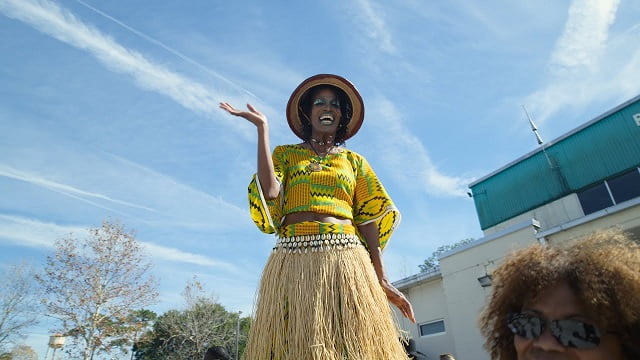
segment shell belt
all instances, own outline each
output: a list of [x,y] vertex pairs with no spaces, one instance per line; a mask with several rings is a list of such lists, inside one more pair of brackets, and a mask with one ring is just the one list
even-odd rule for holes
[[332,233],[323,234],[303,235],[278,238],[275,246],[273,249],[274,252],[283,251],[290,253],[301,253],[324,251],[335,249],[341,250],[348,248],[353,248],[359,246],[363,246],[359,238],[356,234]]

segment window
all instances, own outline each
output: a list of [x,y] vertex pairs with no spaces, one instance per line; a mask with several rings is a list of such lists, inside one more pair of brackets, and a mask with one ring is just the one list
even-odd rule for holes
[[582,191],[577,194],[585,215],[587,215],[597,211],[614,205],[608,190],[604,182],[595,185]]
[[637,168],[633,170],[617,177],[607,180],[610,189],[616,203],[620,203],[634,198],[640,196],[640,173]]
[[587,215],[597,211],[614,205],[634,198],[640,197],[640,169],[636,168],[628,172],[592,186],[577,193],[577,194],[585,215]]
[[438,320],[419,325],[420,335],[421,337],[428,336],[439,335],[445,333],[445,327],[444,320]]

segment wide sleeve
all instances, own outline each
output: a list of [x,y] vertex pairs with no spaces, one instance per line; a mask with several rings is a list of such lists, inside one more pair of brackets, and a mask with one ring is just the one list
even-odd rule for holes
[[359,157],[355,163],[356,177],[356,185],[353,209],[354,221],[356,225],[364,225],[375,221],[378,229],[380,249],[384,249],[392,233],[399,224],[401,219],[400,213],[394,204],[380,181],[367,161],[364,157]]
[[282,217],[282,212],[283,176],[283,167],[284,163],[282,157],[282,150],[279,146],[274,149],[272,156],[276,178],[280,184],[280,193],[278,197],[274,199],[268,200],[264,197],[258,175],[254,174],[248,188],[248,195],[250,215],[255,224],[262,232],[271,234],[276,232],[280,225]]

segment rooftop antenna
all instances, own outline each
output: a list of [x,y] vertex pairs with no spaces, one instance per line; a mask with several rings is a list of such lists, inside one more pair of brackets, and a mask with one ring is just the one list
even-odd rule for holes
[[538,130],[537,127],[531,118],[525,106],[523,104],[522,107],[526,115],[532,130],[534,132],[538,145],[540,145],[543,152],[548,163],[551,169],[555,168],[554,167],[547,153],[545,148],[543,139],[542,139],[537,130]]
[[546,148],[544,143],[537,131],[537,128],[530,116],[524,105],[522,105],[525,113],[531,126],[532,131],[533,131],[536,137],[537,142],[540,146],[543,153],[552,172],[557,178],[561,185],[563,192],[566,193],[568,192],[570,188],[566,179],[564,175],[561,170],[560,166],[554,165],[546,151]]
[[542,145],[543,143],[543,141],[541,137],[537,131],[537,128],[535,124],[531,118],[525,106],[523,104],[522,107],[527,117],[532,130],[534,133],[535,134],[538,145]]

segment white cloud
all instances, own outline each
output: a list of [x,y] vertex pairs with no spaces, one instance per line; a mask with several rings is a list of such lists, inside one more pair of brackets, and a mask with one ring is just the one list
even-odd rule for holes
[[372,39],[382,52],[390,54],[395,54],[396,50],[391,33],[388,29],[382,14],[371,0],[359,0],[355,2],[358,8],[354,12],[356,19],[360,22],[363,31],[368,38]]
[[[6,241],[13,244],[21,246],[43,248],[51,248],[55,240],[69,236],[85,237],[89,235],[87,230],[89,227],[62,225],[49,222],[43,222],[36,220],[18,216],[0,214],[0,241]],[[210,267],[215,267],[230,271],[235,271],[236,267],[226,262],[213,259],[203,255],[186,252],[175,248],[157,245],[149,242],[139,241],[147,253],[155,260],[164,260],[179,263],[185,263]]]
[[[22,21],[32,26],[40,31],[61,41],[90,53],[112,71],[131,75],[139,87],[167,96],[186,108],[214,119],[219,118],[221,113],[217,106],[218,102],[231,96],[206,87],[152,62],[139,53],[122,46],[96,29],[80,21],[70,12],[61,8],[55,3],[45,0],[0,0],[0,11],[7,16]],[[224,124],[233,128],[249,140],[253,133],[246,127],[237,122],[225,122]]]
[[385,139],[380,139],[380,143],[394,144],[392,146],[388,146],[381,155],[389,172],[399,182],[420,191],[425,191],[430,195],[447,197],[451,196],[458,197],[466,196],[466,188],[471,179],[446,175],[440,172],[431,160],[426,149],[420,140],[408,130],[401,120],[400,111],[386,98],[381,97],[370,102],[376,106],[372,111],[373,115],[369,115],[368,120],[381,129],[376,132]]
[[195,66],[206,73],[213,76],[253,97],[257,97],[254,94],[234,83],[217,72],[214,71],[199,62],[157,39],[134,28],[114,17],[97,8],[92,6],[81,0],[75,0],[80,4],[117,24],[131,32],[148,41],[155,44],[169,52],[177,56],[187,62]]
[[589,72],[597,69],[599,57],[602,53],[609,35],[609,27],[615,21],[619,0],[574,0],[569,9],[569,15],[562,35],[558,40],[551,58],[551,64],[554,70],[560,72],[581,70],[584,66]]
[[[116,204],[134,208],[141,209],[153,212],[157,212],[157,211],[148,207],[113,198],[103,194],[85,191],[66,184],[55,182],[35,174],[23,171],[1,164],[0,165],[0,176],[22,181],[46,188],[72,197],[78,199],[83,200],[86,198],[92,198],[98,200],[102,200]],[[93,201],[89,203],[96,205]]]
[[[22,165],[24,170],[0,162],[0,177],[17,180],[61,194],[98,208],[107,210],[124,218],[164,227],[179,227],[194,230],[207,230],[238,226],[246,217],[246,210],[217,196],[214,196],[179,182],[171,177],[139,164],[111,154],[106,157],[88,152],[80,153],[56,148],[53,144],[50,150],[65,160],[62,164],[53,159],[45,158],[44,160]],[[36,159],[29,150],[14,156],[16,162],[26,158]],[[95,170],[86,172],[86,164],[91,164]],[[71,207],[67,212],[71,214],[74,210]]]
[[[640,50],[636,50],[635,52],[629,54],[627,63],[621,67],[617,75],[612,82],[615,86],[614,89],[609,90],[616,91],[624,99],[637,95],[640,91],[640,82],[637,80],[640,79]],[[627,40],[632,41],[639,41],[640,35]]]
[[174,262],[187,263],[210,267],[215,267],[230,271],[236,271],[237,269],[235,266],[229,263],[212,259],[203,255],[190,253],[174,248],[162,246],[147,242],[141,242],[141,244],[146,251],[151,254],[154,259],[160,259]]
[[636,95],[640,89],[640,84],[637,80],[640,76],[640,49],[636,46],[640,33],[637,25],[623,33],[611,33],[611,25],[615,22],[619,1],[615,0],[600,1],[596,0],[583,1],[575,0],[571,6],[564,31],[558,40],[549,61],[551,72],[544,86],[525,97],[521,103],[526,105],[538,124],[542,124],[565,108],[580,109],[597,102],[605,106],[613,106]]
[[64,226],[48,222],[42,222],[22,217],[0,214],[0,239],[4,239],[17,245],[31,247],[51,247],[56,239],[64,237],[70,234],[87,234],[87,229],[79,226]]
[[177,225],[200,229],[216,227],[235,226],[246,217],[246,210],[217,196],[211,195],[177,181],[171,177],[139,164],[112,154],[108,154],[115,162],[106,161],[102,168],[109,167],[116,169],[108,173],[120,174],[127,173],[129,180],[121,191],[130,191],[134,189],[139,199],[157,209],[169,219],[161,218],[163,224]]

